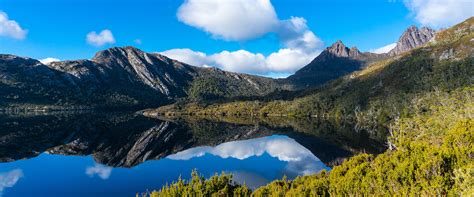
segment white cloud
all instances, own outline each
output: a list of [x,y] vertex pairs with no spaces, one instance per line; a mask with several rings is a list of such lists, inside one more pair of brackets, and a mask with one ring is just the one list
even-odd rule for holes
[[85,173],[91,177],[94,177],[94,175],[98,175],[101,179],[106,180],[109,178],[112,172],[112,169],[113,168],[98,164],[96,164],[93,166],[87,167]]
[[177,14],[179,20],[186,24],[203,30],[218,38],[237,41],[252,39],[263,35],[273,30],[275,26],[277,26],[279,21],[270,0],[186,0],[180,7]]
[[269,71],[275,73],[292,73],[296,71],[310,63],[317,55],[319,55],[320,51],[308,52],[296,49],[291,49],[287,48],[285,49],[281,49],[277,52],[271,54],[267,57],[266,62]]
[[210,60],[205,53],[199,52],[194,51],[190,49],[172,49],[159,53],[173,59],[180,61],[184,63],[196,66],[203,66],[209,64]]
[[186,0],[180,7],[177,14],[179,20],[189,25],[203,30],[211,34],[215,37],[231,41],[243,41],[260,37],[268,33],[276,33],[286,47],[294,49],[295,48],[307,50],[312,50],[322,47],[322,42],[314,33],[310,31],[307,25],[307,21],[301,17],[292,17],[287,20],[279,20],[274,8],[269,0]]
[[294,49],[300,49],[308,52],[312,52],[316,49],[323,47],[323,42],[311,31],[309,29],[307,25],[307,21],[303,18],[299,17],[291,17],[291,19],[282,21],[281,20],[279,28],[276,31],[282,41],[285,45],[287,47]]
[[0,196],[2,196],[2,194],[5,189],[6,188],[10,188],[14,186],[19,180],[19,179],[23,177],[23,171],[20,169],[16,169],[9,171],[0,173]]
[[396,47],[397,43],[393,43],[389,44],[385,46],[381,47],[377,49],[370,50],[370,52],[378,54],[388,53],[388,52]]
[[272,136],[247,140],[229,142],[221,144],[215,147],[206,146],[193,148],[168,156],[167,158],[174,160],[187,160],[198,157],[201,157],[207,154],[218,156],[222,158],[234,158],[242,160],[255,156],[261,156],[265,153],[281,161],[284,161],[288,163],[286,169],[289,173],[297,175],[305,175],[318,172],[323,169],[329,169],[322,162],[307,149],[292,139],[286,136]]
[[231,52],[227,51],[223,51],[219,53],[215,54],[209,57],[214,61],[214,63],[220,67],[224,70],[235,72],[252,73],[264,73],[266,70],[266,65],[265,58],[262,54],[256,53],[256,54],[243,50],[239,50]]
[[279,74],[282,76],[286,74],[292,73],[310,63],[321,51],[307,52],[297,49],[286,48],[270,54],[266,58],[263,54],[257,53],[252,53],[246,50],[230,51],[224,51],[209,55],[189,49],[174,49],[162,52],[159,53],[168,57],[191,65],[205,67],[212,66],[220,68],[227,71],[247,73],[263,75],[275,74]]
[[16,21],[12,20],[9,19],[7,14],[4,12],[0,11],[0,36],[4,36],[9,37],[20,40],[22,40],[26,38],[27,30],[22,29],[18,23]]
[[115,43],[115,39],[111,31],[107,29],[103,29],[98,35],[95,31],[93,31],[87,34],[86,39],[88,43],[94,46],[100,47],[106,44],[111,44]]
[[474,16],[474,4],[472,0],[405,0],[404,2],[406,6],[410,9],[413,15],[417,21],[424,25],[433,27],[438,28],[448,27],[460,22],[470,17]]
[[243,41],[260,37],[268,33],[275,33],[279,38],[284,47],[266,57],[262,54],[258,53],[253,53],[245,50],[229,51],[224,51],[209,55],[204,53],[187,49],[172,49],[160,53],[166,56],[196,66],[215,66],[230,71],[264,75],[272,74],[287,75],[292,73],[311,62],[320,52],[323,46],[323,42],[308,28],[306,19],[299,17],[292,17],[287,20],[279,20],[274,8],[269,0],[186,0],[179,9],[177,14],[180,21],[191,26],[196,27],[210,33],[216,38],[233,41]]
[[60,61],[60,59],[49,57],[44,59],[39,60],[41,63],[47,65],[51,63],[51,62],[55,62]]

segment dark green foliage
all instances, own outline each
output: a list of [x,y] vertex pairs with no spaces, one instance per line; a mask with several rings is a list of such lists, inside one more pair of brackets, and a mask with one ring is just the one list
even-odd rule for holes
[[[392,125],[393,136],[390,141],[395,148],[377,156],[362,154],[352,158],[333,168],[328,176],[322,176],[303,179],[307,181],[300,183],[301,177],[290,183],[291,188],[296,188],[311,184],[313,182],[328,182],[329,186],[327,191],[333,195],[371,195],[382,196],[401,195],[405,196],[422,195],[432,196],[447,195],[464,195],[468,196],[473,194],[474,174],[472,170],[474,159],[474,122],[471,117],[474,112],[473,88],[467,88],[436,97],[427,96],[422,98],[424,102],[411,107],[418,109],[423,106],[432,106],[427,109],[421,110],[407,117],[398,120]],[[255,192],[268,191],[280,191],[282,186],[277,181]],[[290,189],[285,194],[289,194],[296,189]]]
[[197,171],[192,171],[192,176],[191,180],[187,181],[180,179],[176,182],[168,186],[164,186],[161,190],[152,192],[147,194],[143,194],[140,196],[147,197],[174,196],[178,197],[179,196],[249,196],[251,192],[247,187],[235,184],[232,180],[232,175],[228,175],[224,174],[218,175],[217,174],[206,180],[203,176],[199,175]]
[[214,68],[204,68],[198,72],[198,76],[192,81],[188,91],[188,100],[185,102],[194,102],[200,104],[208,104],[214,102],[222,102],[231,100],[264,96],[281,89],[282,88],[278,82],[274,79],[243,74],[227,72]]
[[199,78],[195,80],[194,80],[189,91],[189,98],[194,101],[211,100],[215,100],[219,98],[223,97],[227,94],[226,93],[225,87],[222,86],[223,83],[221,82],[216,78]]

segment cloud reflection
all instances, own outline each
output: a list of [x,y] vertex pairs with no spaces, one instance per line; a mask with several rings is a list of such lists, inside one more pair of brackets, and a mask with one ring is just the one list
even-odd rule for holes
[[0,197],[1,197],[5,188],[10,188],[14,186],[18,181],[19,179],[23,177],[23,171],[20,169],[16,169],[9,171],[0,173]]
[[96,164],[93,166],[87,167],[85,173],[91,177],[95,177],[93,176],[96,175],[100,177],[101,179],[106,180],[110,177],[112,170],[112,169],[113,168],[98,164]]
[[193,148],[166,157],[173,160],[188,160],[196,157],[200,157],[209,154],[221,157],[222,158],[234,158],[243,160],[253,156],[260,156],[266,153],[275,158],[288,163],[284,173],[289,176],[306,175],[316,173],[324,169],[330,169],[325,165],[307,149],[292,139],[286,136],[275,135],[267,137],[253,139],[240,141],[227,142],[214,147],[206,146]]

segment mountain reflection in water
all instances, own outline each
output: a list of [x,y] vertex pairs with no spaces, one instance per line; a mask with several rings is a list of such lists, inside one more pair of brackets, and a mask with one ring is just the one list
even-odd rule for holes
[[264,120],[260,121],[188,119],[172,120],[160,120],[127,113],[86,113],[80,114],[19,115],[0,115],[0,163],[0,193],[4,196],[20,196],[34,194],[52,196],[68,194],[66,196],[98,196],[108,193],[120,196],[129,196],[141,191],[156,189],[180,177],[189,178],[190,171],[196,168],[207,177],[222,171],[232,173],[236,182],[245,183],[251,187],[257,187],[285,175],[291,178],[301,175],[315,173],[359,152],[367,152],[378,153],[384,149],[374,136],[362,131],[354,132],[351,125],[340,125],[323,121],[304,120],[300,122],[285,120]]

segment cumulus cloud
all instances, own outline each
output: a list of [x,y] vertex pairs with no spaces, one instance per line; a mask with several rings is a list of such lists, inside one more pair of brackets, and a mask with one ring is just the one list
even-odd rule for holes
[[205,53],[199,52],[194,51],[190,49],[172,49],[159,53],[173,59],[180,61],[184,63],[196,66],[203,66],[208,64],[212,61],[210,59]]
[[9,19],[8,15],[4,12],[0,11],[0,36],[12,37],[10,38],[21,40],[25,39],[27,34],[27,30],[24,30],[16,21],[12,20]]
[[208,55],[202,52],[194,51],[190,49],[173,49],[159,53],[173,59],[192,65],[205,67],[212,66],[220,68],[227,71],[247,73],[263,75],[275,74],[276,73],[285,74],[292,73],[306,65],[317,56],[320,52],[319,50],[312,52],[307,52],[297,49],[284,48],[267,56],[259,53],[252,53],[246,50],[230,51],[224,51],[217,53]]
[[303,18],[299,17],[291,17],[291,19],[285,20],[280,22],[280,26],[276,31],[282,41],[286,47],[293,49],[300,49],[305,51],[312,52],[316,49],[323,47],[323,42],[311,31],[309,29],[307,25],[307,21]]
[[388,53],[388,52],[396,47],[397,43],[393,43],[389,44],[385,46],[381,47],[377,49],[369,50],[373,53],[379,54]]
[[49,57],[39,60],[41,63],[47,65],[53,62],[61,61],[60,60],[60,59]]
[[461,22],[469,17],[474,16],[474,3],[470,0],[405,0],[404,3],[411,11],[415,19],[419,22],[424,25],[429,26],[436,28],[448,27],[457,23]]
[[288,164],[286,168],[288,174],[297,175],[304,175],[318,172],[323,169],[329,169],[322,162],[307,149],[292,139],[286,136],[272,136],[247,140],[229,142],[221,144],[215,147],[204,146],[190,149],[166,157],[173,160],[188,160],[196,157],[200,157],[209,154],[221,157],[222,158],[234,158],[242,160],[255,156],[260,156],[266,153],[272,157],[277,158],[278,160],[287,162]]
[[218,38],[237,41],[252,39],[263,35],[273,30],[279,21],[272,5],[269,0],[190,0],[186,0],[180,7],[177,14],[179,20],[186,24],[203,30]]
[[115,39],[111,31],[107,29],[104,29],[98,34],[94,31],[88,33],[86,37],[87,42],[92,45],[98,47],[102,46],[106,44],[111,44],[115,43]]
[[109,178],[112,172],[112,169],[113,168],[98,164],[96,164],[93,166],[87,167],[85,172],[88,176],[93,177],[96,175],[100,177],[101,179],[106,180]]
[[20,169],[16,169],[6,172],[0,173],[0,195],[1,197],[3,192],[6,188],[10,188],[14,186],[19,180],[19,179],[23,177],[23,171]]
[[264,75],[273,74],[291,73],[306,65],[319,54],[324,43],[308,28],[306,19],[299,17],[292,17],[287,20],[280,20],[277,15],[273,6],[269,0],[186,0],[180,7],[177,14],[179,20],[188,25],[201,29],[213,35],[213,37],[230,41],[245,41],[251,39],[257,38],[269,33],[275,33],[284,47],[281,49],[265,57],[263,54],[250,52],[245,50],[229,51],[224,51],[210,55],[197,51],[193,51],[189,49],[174,49],[162,52],[160,53],[169,57],[192,65],[201,66],[215,66],[228,71],[241,72]]
[[240,50],[231,52],[227,51],[223,51],[219,53],[215,54],[210,57],[218,66],[225,70],[237,72],[250,73],[261,73],[265,72],[265,58],[262,54],[256,53],[256,54],[243,50]]

